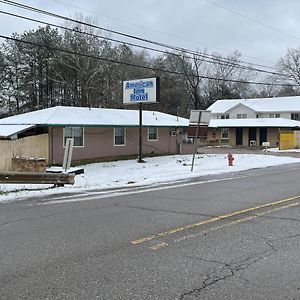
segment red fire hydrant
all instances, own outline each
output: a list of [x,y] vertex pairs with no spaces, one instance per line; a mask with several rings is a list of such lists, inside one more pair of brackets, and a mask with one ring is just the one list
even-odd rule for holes
[[230,152],[227,156],[228,160],[228,166],[233,166],[233,162],[234,158],[232,154]]

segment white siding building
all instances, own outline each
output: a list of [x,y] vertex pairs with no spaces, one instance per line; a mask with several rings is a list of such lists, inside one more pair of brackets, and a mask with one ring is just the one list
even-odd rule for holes
[[212,119],[209,125],[209,129],[208,141],[217,144],[229,144],[235,146],[241,146],[260,145],[265,141],[269,141],[272,146],[277,146],[279,142],[279,134],[284,130],[292,130],[300,128],[300,96],[294,96],[292,97],[260,98],[254,99],[240,99],[218,100],[210,106],[207,110],[211,111]]

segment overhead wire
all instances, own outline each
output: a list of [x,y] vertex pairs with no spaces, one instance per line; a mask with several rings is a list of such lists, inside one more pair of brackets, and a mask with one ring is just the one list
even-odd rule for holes
[[178,71],[173,71],[147,66],[136,64],[126,62],[107,58],[84,53],[82,53],[70,50],[52,46],[24,40],[13,37],[6,36],[4,35],[0,35],[0,38],[31,45],[40,47],[52,50],[85,57],[99,60],[107,62],[116,64],[123,65],[145,69],[153,71],[174,74],[187,77],[185,76],[195,77],[199,78],[225,82],[229,82],[255,85],[274,86],[288,86],[299,87],[300,85],[298,85],[287,83],[273,83],[259,82],[243,80],[238,80],[214,77],[202,75],[198,75],[180,72]]
[[237,11],[230,8],[224,6],[212,0],[205,0],[208,2],[229,12],[239,16],[248,20],[252,22],[260,25],[270,29],[284,35],[291,37],[295,39],[300,40],[300,37],[294,35],[277,28],[265,23],[258,20],[245,15]]
[[[181,41],[183,40],[194,44],[198,46],[201,45],[202,47],[216,49],[214,50],[221,51],[226,53],[230,53],[233,51],[231,51],[210,45],[205,45],[201,43],[194,40],[189,39],[185,37],[172,34],[159,30],[141,25],[142,24],[137,24],[126,20],[114,17],[111,16],[106,14],[100,13],[90,9],[70,3],[65,2],[61,0],[51,0],[53,1],[60,4],[60,5],[64,5],[68,7],[72,7],[77,9],[80,11],[85,11],[96,16],[99,16],[117,21],[118,22],[122,22],[122,23],[137,27],[149,31],[158,33]],[[273,63],[271,62],[261,58],[249,56],[247,55],[244,57],[250,58],[255,60],[264,61],[269,63]]]
[[[171,52],[150,47],[146,46],[142,46],[134,43],[126,42],[116,39],[111,38],[88,32],[82,31],[75,27],[73,28],[69,28],[65,26],[59,25],[52,23],[39,20],[30,17],[22,16],[17,14],[4,11],[0,10],[0,13],[3,14],[14,17],[45,25],[50,26],[69,31],[98,38],[131,46],[164,54],[170,55],[178,57],[182,57],[182,55],[177,53]],[[213,60],[204,57],[199,54],[200,57],[202,57],[201,59],[194,55],[194,57],[188,56],[186,58],[204,62],[226,66],[231,66],[237,68],[258,72],[274,75],[287,78],[287,75],[276,72],[269,71],[249,66],[242,65],[238,62],[223,60]]]
[[[209,59],[214,60],[221,61],[228,64],[228,61],[217,56],[213,55],[209,55],[205,53],[201,53],[201,52],[171,45],[164,43],[158,42],[129,34],[118,31],[105,28],[100,26],[77,20],[54,13],[37,8],[19,3],[14,1],[8,0],[0,0],[0,2],[26,10],[38,13],[57,18],[67,21],[90,27],[96,29],[104,31],[131,39],[137,40],[141,42],[153,44],[160,47],[171,49],[174,51],[183,52],[194,55],[202,56]],[[267,66],[264,65],[240,61],[240,63],[262,67],[277,70],[273,67]]]

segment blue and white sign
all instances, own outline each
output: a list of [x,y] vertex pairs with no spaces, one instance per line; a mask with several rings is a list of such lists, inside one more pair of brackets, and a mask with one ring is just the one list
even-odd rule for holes
[[160,100],[160,89],[159,78],[148,78],[146,79],[141,79],[137,80],[125,81],[123,83],[123,103],[125,104],[148,103],[152,103],[159,102]]

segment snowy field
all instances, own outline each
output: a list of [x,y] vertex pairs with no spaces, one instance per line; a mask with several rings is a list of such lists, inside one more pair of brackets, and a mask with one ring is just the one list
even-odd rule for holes
[[234,155],[234,166],[230,167],[227,164],[227,156],[224,154],[208,154],[206,155],[196,155],[195,160],[194,169],[191,173],[192,155],[178,155],[148,158],[145,158],[145,163],[139,163],[135,160],[96,163],[83,166],[85,173],[75,177],[75,184],[62,187],[52,188],[52,185],[6,184],[1,184],[0,189],[2,193],[0,196],[0,201],[5,201],[25,198],[23,197],[48,195],[52,193],[77,192],[90,189],[101,189],[148,185],[185,179],[205,175],[210,175],[244,170],[300,162],[300,158],[282,157],[267,155],[243,154],[238,154]]

